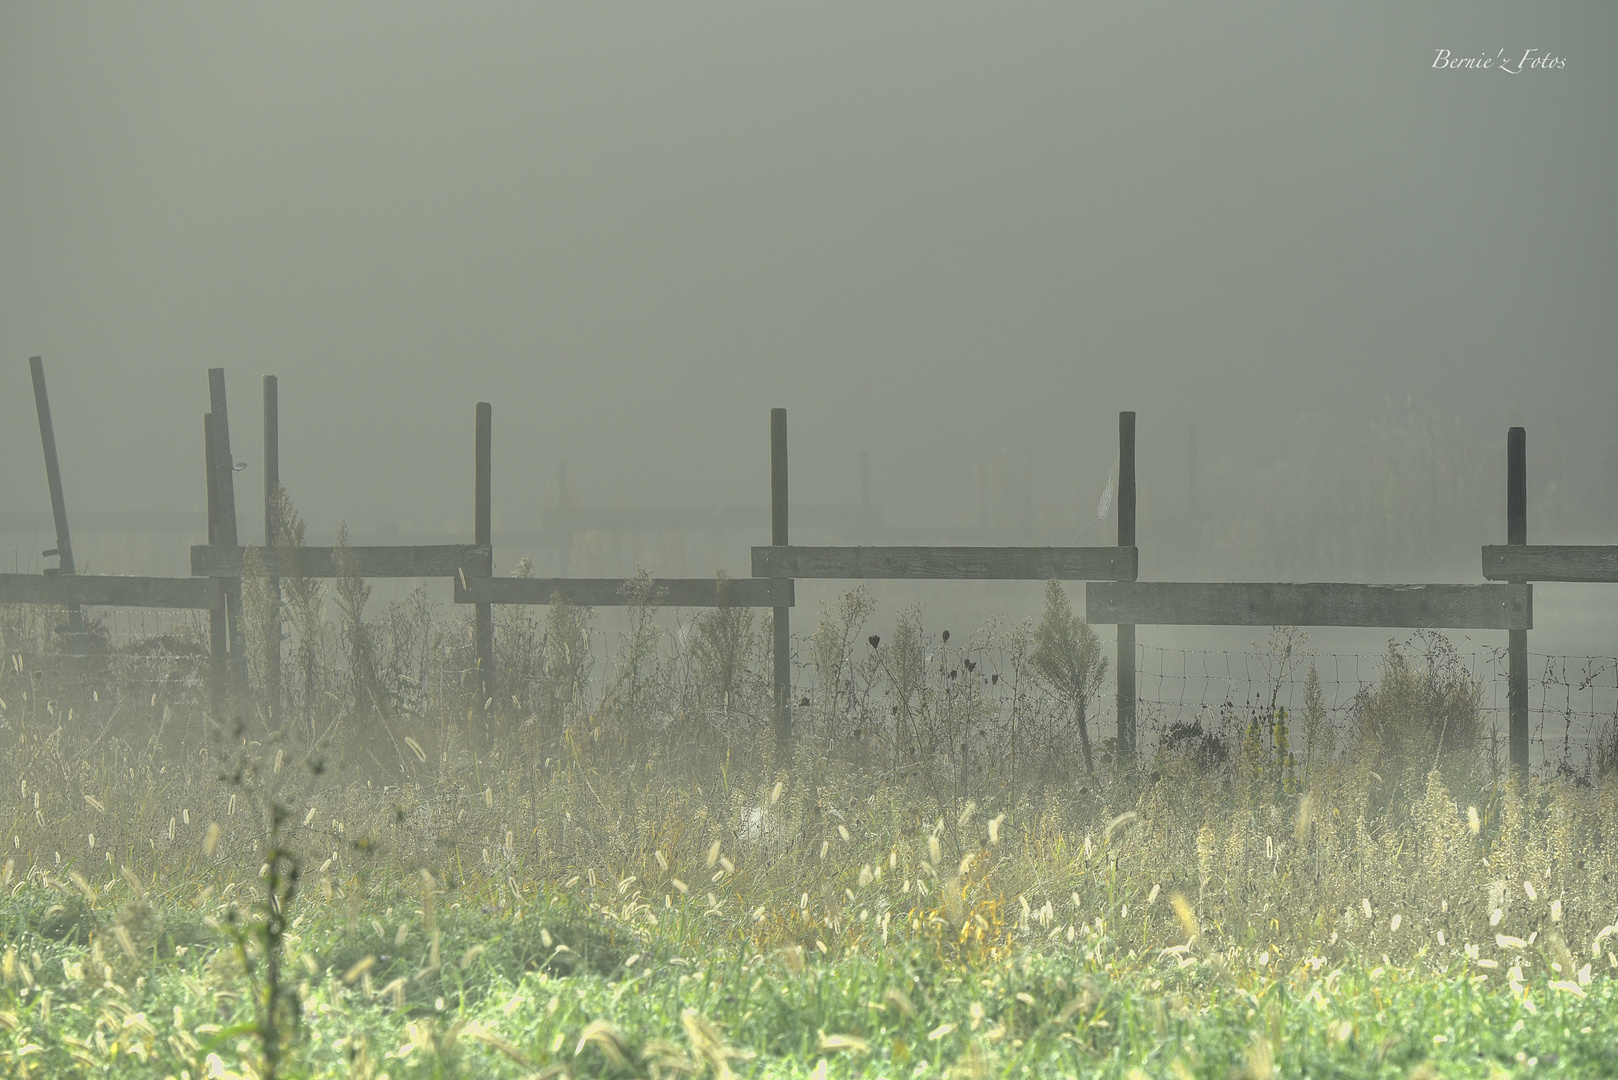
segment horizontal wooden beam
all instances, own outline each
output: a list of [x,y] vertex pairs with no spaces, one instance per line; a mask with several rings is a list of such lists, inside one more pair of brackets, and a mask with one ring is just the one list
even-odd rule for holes
[[[72,519],[73,533],[113,533],[199,534],[206,532],[207,524],[205,515],[197,513],[158,511],[95,511],[75,510]],[[53,514],[48,511],[0,511],[0,533],[52,532],[54,528]]]
[[1483,577],[1489,581],[1618,582],[1618,546],[1487,545],[1482,548]]
[[1263,626],[1352,626],[1397,628],[1532,629],[1532,585],[1379,585],[1340,583],[1233,583],[1095,582],[1087,585],[1087,620],[1101,624]]
[[215,609],[223,603],[223,590],[220,581],[209,579],[98,575],[80,575],[0,574],[0,603],[195,609]]
[[[755,529],[764,532],[770,527],[770,508],[766,506],[692,506],[671,505],[631,507],[572,506],[546,509],[543,515],[544,528],[548,531],[712,530],[723,531]],[[839,529],[871,528],[881,526],[882,510],[876,505],[811,505],[792,507],[793,525]]]
[[[360,576],[370,578],[411,578],[454,577],[464,568],[469,574],[488,575],[492,569],[492,553],[488,546],[453,544],[422,546],[354,546],[349,549],[354,556]],[[288,577],[329,578],[337,577],[332,547],[306,547],[302,548],[260,548],[267,574]],[[236,578],[241,577],[246,548],[241,547],[197,545],[191,548],[192,574],[199,577]]]
[[953,547],[931,546],[761,546],[752,548],[752,575],[756,578],[927,579],[1047,580],[1133,580],[1137,573],[1138,553],[1135,547]]
[[[626,579],[469,578],[455,580],[455,602],[462,604],[548,605],[558,597],[570,604],[593,607],[628,606],[631,602],[624,594]],[[731,579],[726,584],[725,605],[739,607],[790,607],[794,605],[794,588],[791,580],[751,579]],[[652,579],[659,607],[721,607],[716,579],[711,578],[691,579]]]

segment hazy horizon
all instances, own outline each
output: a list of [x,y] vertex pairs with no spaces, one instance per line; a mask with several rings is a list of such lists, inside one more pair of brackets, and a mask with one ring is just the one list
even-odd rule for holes
[[[860,452],[869,454],[871,495],[891,525],[969,526],[1001,520],[1020,498],[1041,542],[1059,542],[1099,496],[1115,453],[1117,411],[1137,411],[1141,484],[1161,516],[1188,510],[1187,429],[1196,424],[1205,503],[1230,500],[1322,431],[1357,455],[1390,426],[1441,412],[1502,476],[1507,424],[1529,428],[1531,539],[1591,542],[1618,527],[1613,176],[1614,12],[1601,6],[1547,10],[1497,4],[1316,11],[1256,4],[1237,11],[816,7],[526,8],[9,6],[0,16],[0,359],[0,509],[49,512],[25,359],[45,356],[69,512],[202,509],[200,429],[208,367],[227,369],[243,539],[258,539],[260,376],[280,377],[282,477],[317,537],[394,523],[419,532],[470,530],[473,404],[494,402],[496,530],[534,530],[565,460],[576,500],[607,505],[766,503],[768,409],[789,409],[794,503],[856,502]],[[1554,71],[1435,71],[1435,50],[1490,56],[1532,48],[1567,61]],[[719,559],[736,575],[759,537],[727,536]],[[21,568],[54,542],[7,537]],[[1475,577],[1471,540],[1443,568]]]

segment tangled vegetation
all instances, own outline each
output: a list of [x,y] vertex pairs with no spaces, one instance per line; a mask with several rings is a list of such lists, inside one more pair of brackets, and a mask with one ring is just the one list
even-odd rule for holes
[[[467,626],[419,594],[368,617],[364,584],[351,576],[332,585],[338,623],[324,623],[324,585],[282,580],[294,638],[284,667],[265,659],[277,601],[252,575],[244,586],[247,656],[221,672],[185,632],[63,656],[51,638],[55,612],[0,611],[7,667],[0,675],[0,816],[4,816],[0,1062],[9,1076],[259,1076],[1099,1075],[1120,1077],[1613,1075],[1618,1069],[1618,777],[1598,771],[1516,785],[1501,774],[1470,683],[1439,636],[1391,649],[1382,681],[1335,722],[1313,687],[1298,723],[1276,704],[1237,707],[1161,732],[1137,770],[1120,774],[1109,741],[1088,745],[1100,651],[1055,584],[1043,619],[951,636],[910,608],[873,634],[874,605],[860,589],[825,607],[804,648],[790,760],[778,758],[770,713],[769,619],[725,607],[670,622],[650,578],[634,582],[628,633],[610,655],[594,645],[590,612],[553,604],[539,620],[512,608],[497,620],[497,694],[479,701]],[[1264,656],[1275,678],[1308,666],[1301,634],[1278,631]]]

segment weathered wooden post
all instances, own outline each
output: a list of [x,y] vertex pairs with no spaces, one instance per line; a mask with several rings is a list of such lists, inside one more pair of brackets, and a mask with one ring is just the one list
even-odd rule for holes
[[[279,486],[278,455],[278,378],[268,374],[263,379],[264,508],[265,534],[264,544],[267,551],[277,545],[280,528],[277,512],[277,493]],[[281,721],[281,681],[280,650],[281,634],[280,585],[279,576],[269,576],[267,593],[277,603],[273,626],[269,626],[271,640],[267,643],[263,689],[270,728],[279,728]]]
[[[217,544],[233,547],[239,545],[234,488],[235,463],[231,452],[224,368],[213,368],[208,370],[211,408],[218,519],[217,528]],[[238,577],[229,580],[225,591],[226,621],[228,640],[227,650],[234,677],[239,681],[245,681],[245,671],[241,624],[241,583]]]
[[[1527,677],[1527,629],[1510,629],[1508,633],[1508,705],[1509,727],[1508,745],[1511,767],[1519,782],[1526,783],[1529,770],[1529,739]],[[1524,427],[1513,427],[1508,430],[1507,523],[1507,545],[1527,545],[1526,447]],[[1521,583],[1527,579],[1513,578],[1512,582]]]
[[[1117,764],[1121,772],[1133,763],[1136,745],[1136,626],[1130,624],[1117,626],[1116,682],[1117,686]],[[1128,411],[1119,413],[1119,464],[1117,514],[1117,544],[1121,547],[1134,547],[1136,541],[1135,412]]]
[[[226,613],[222,591],[219,605],[208,610],[211,696],[216,717],[223,712],[228,644]],[[219,472],[213,428],[213,414],[204,414],[204,438],[208,541],[210,547],[219,543]]]
[[558,552],[558,572],[561,577],[567,577],[569,572],[569,561],[574,535],[569,507],[570,503],[568,487],[567,462],[561,461],[558,466],[558,492],[556,522],[557,526],[557,534],[555,541]]
[[[490,403],[481,402],[476,405],[475,435],[474,542],[479,547],[492,545],[491,498],[492,408]],[[480,603],[475,606],[474,646],[478,673],[479,699],[477,704],[480,708],[494,696],[492,604]]]
[[[41,357],[30,357],[30,365],[57,542],[56,548],[42,552],[44,556],[57,555],[59,567],[44,572],[71,575],[76,572],[66,512],[58,458]],[[78,604],[68,605],[68,626],[70,649],[74,655],[82,655],[84,651],[82,611]]]
[[[778,767],[790,769],[792,731],[791,702],[790,608],[777,606],[773,610],[773,683]],[[771,546],[788,546],[788,498],[787,417],[785,408],[773,408],[770,416],[771,456]]]

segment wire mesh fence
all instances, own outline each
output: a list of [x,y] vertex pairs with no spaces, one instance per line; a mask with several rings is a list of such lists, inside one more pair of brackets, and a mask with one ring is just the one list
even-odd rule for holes
[[[1319,705],[1339,733],[1354,731],[1356,703],[1386,677],[1387,654],[1321,653],[1282,669],[1260,648],[1240,652],[1136,645],[1136,674],[1143,753],[1150,755],[1162,735],[1178,726],[1213,722],[1234,712],[1266,714],[1274,705],[1299,714],[1311,669],[1318,683]],[[133,709],[205,704],[209,672],[206,615],[197,611],[96,610],[91,620],[101,651],[79,660],[79,676],[90,693],[115,693]],[[1529,654],[1530,761],[1536,772],[1588,773],[1601,746],[1618,732],[1618,656]],[[402,712],[421,713],[448,688],[475,685],[465,615],[442,605],[414,602],[373,621],[380,668],[399,667],[396,694]],[[942,702],[964,697],[968,671],[974,674],[974,717],[1005,725],[1042,690],[1016,656],[1015,628],[997,628],[958,638],[952,648],[935,641],[920,655],[922,687],[933,686]],[[582,626],[589,663],[576,666],[584,696],[601,695],[632,663],[649,664],[658,672],[650,681],[668,702],[690,688],[695,621],[677,617],[656,627],[650,654],[625,632]],[[828,709],[863,709],[875,716],[875,697],[890,711],[894,693],[867,649],[862,628],[835,678],[817,669],[811,637],[793,636],[793,708],[825,718]],[[536,619],[497,626],[502,705],[527,711],[556,688],[554,674],[543,669],[544,628]],[[7,611],[4,684],[14,691],[36,680],[37,671],[68,655],[63,634],[51,632],[57,610],[13,608]],[[1485,727],[1504,748],[1508,722],[1505,648],[1452,653],[1477,690]],[[1115,686],[1109,674],[1090,700],[1089,735],[1100,746],[1116,735]],[[752,680],[736,704],[767,712],[768,635],[762,634],[748,657]],[[343,657],[335,654],[324,661],[320,692],[329,694],[344,682]],[[866,673],[863,703],[846,684],[854,670]]]

